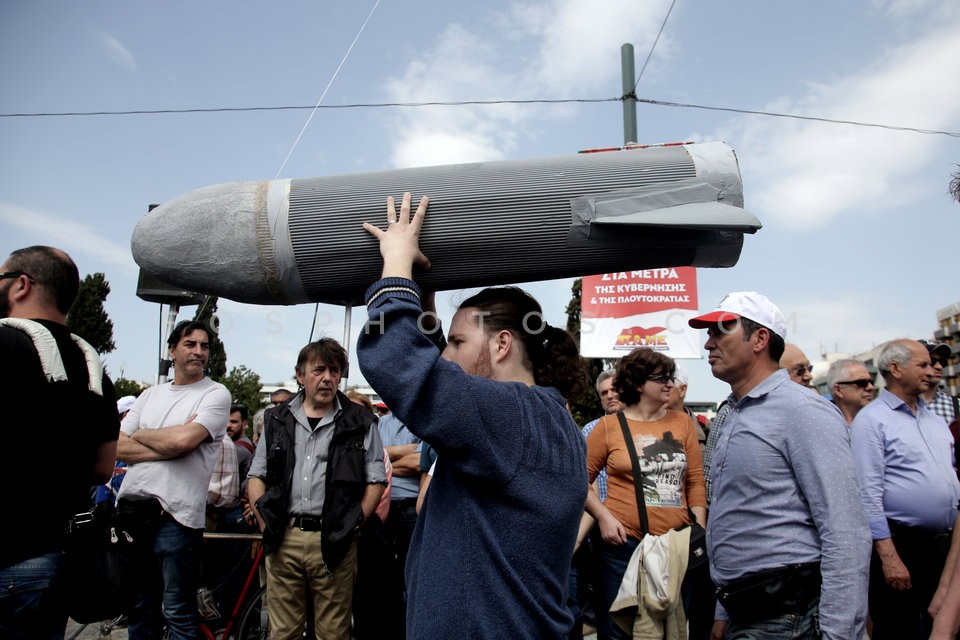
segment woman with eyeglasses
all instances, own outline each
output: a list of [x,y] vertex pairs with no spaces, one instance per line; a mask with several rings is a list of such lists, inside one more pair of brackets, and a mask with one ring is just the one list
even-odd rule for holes
[[[647,348],[637,348],[622,359],[617,367],[614,387],[625,406],[623,413],[633,441],[642,475],[642,486],[651,535],[660,535],[690,524],[690,512],[703,527],[706,519],[706,495],[701,452],[692,423],[685,413],[665,409],[674,384],[675,362],[667,356]],[[630,638],[609,616],[609,609],[614,600],[631,556],[643,537],[632,464],[618,414],[603,417],[587,438],[587,464],[590,483],[605,467],[608,473],[608,489],[605,504],[591,491],[588,496],[587,510],[597,521],[602,539],[598,555],[598,640]]]

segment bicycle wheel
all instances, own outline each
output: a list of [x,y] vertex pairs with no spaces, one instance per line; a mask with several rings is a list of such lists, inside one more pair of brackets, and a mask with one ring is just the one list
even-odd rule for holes
[[240,619],[240,623],[236,635],[237,640],[266,640],[269,636],[269,627],[267,615],[266,586],[264,585],[251,596],[249,596]]

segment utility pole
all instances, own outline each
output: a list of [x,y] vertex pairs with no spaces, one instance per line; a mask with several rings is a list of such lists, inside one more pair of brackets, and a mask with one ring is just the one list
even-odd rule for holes
[[621,46],[623,104],[623,117],[624,145],[634,144],[638,143],[636,109],[635,80],[635,63],[634,48],[632,44],[626,43]]

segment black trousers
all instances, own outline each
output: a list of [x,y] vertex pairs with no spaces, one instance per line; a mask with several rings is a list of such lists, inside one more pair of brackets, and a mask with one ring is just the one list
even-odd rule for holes
[[899,556],[909,572],[912,588],[905,591],[898,591],[889,587],[886,583],[878,554],[874,550],[871,561],[869,591],[869,609],[873,624],[872,640],[926,640],[931,633],[932,621],[926,610],[937,588],[950,543],[950,532],[938,533],[890,521],[892,540]]
[[406,629],[405,563],[410,542],[417,518],[415,498],[391,500],[390,510],[386,522],[380,524],[375,517],[364,528],[358,541],[358,572],[353,604],[354,636],[355,640],[404,640]]

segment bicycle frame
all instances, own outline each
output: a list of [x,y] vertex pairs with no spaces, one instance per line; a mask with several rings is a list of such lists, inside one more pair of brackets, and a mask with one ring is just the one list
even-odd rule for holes
[[[263,562],[264,554],[264,547],[260,544],[255,559],[241,591],[219,639],[204,621],[201,621],[200,630],[205,640],[227,640],[239,623],[239,619],[251,590],[251,586],[258,573]],[[204,533],[204,539],[237,539],[260,540],[261,536],[257,534]]]

